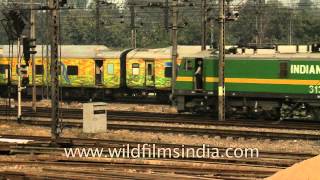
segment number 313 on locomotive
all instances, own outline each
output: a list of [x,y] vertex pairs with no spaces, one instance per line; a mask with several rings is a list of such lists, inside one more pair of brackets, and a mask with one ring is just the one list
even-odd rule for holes
[[320,94],[320,85],[310,85],[309,88],[309,93],[312,94]]

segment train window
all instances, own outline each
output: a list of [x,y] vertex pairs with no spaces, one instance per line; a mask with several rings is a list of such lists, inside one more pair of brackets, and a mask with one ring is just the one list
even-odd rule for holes
[[172,67],[165,67],[165,77],[170,78],[172,77]]
[[114,74],[114,64],[107,64],[107,71],[109,75],[110,73],[110,75]]
[[172,76],[172,62],[166,62],[165,64],[165,68],[164,75],[166,78],[171,78]]
[[0,65],[0,74],[6,74],[6,70],[10,68],[9,67],[8,65]]
[[78,66],[68,66],[67,69],[67,75],[78,75]]
[[185,69],[187,71],[188,71],[193,69],[193,65],[192,62],[194,61],[190,60],[186,60]]
[[133,63],[132,66],[132,75],[139,75],[140,73],[139,64],[137,63]]
[[288,62],[287,61],[284,61],[280,62],[280,70],[279,77],[282,78],[288,78]]
[[36,67],[35,71],[36,75],[42,75],[44,70],[42,65],[36,65]]

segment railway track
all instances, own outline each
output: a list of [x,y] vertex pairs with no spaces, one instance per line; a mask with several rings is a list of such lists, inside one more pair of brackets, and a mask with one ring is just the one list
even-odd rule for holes
[[[212,117],[195,115],[187,114],[169,114],[161,113],[141,112],[119,111],[108,111],[108,120],[127,121],[138,122],[136,121],[143,122],[170,123],[185,124],[196,125],[213,126],[211,125],[222,126],[249,127],[260,128],[292,129],[301,130],[320,130],[320,122],[302,121],[287,121],[289,120],[279,121],[252,120],[245,119],[229,120],[222,122]],[[36,117],[51,118],[50,108],[38,107],[36,113],[32,111],[31,107],[24,107],[22,112],[24,117]],[[68,109],[64,108],[60,110],[62,119],[82,119],[82,109]],[[14,116],[17,114],[16,109],[9,109],[4,106],[0,106],[0,116]]]
[[[216,136],[225,138],[227,137],[255,139],[269,139],[274,140],[289,139],[312,140],[320,140],[320,134],[299,133],[287,132],[279,132],[267,130],[263,131],[251,130],[244,130],[225,128],[220,127],[227,126],[244,127],[265,128],[288,129],[301,129],[316,130],[320,129],[319,124],[313,123],[304,126],[296,123],[291,124],[281,124],[269,123],[268,125],[255,122],[246,123],[243,121],[234,123],[229,121],[227,122],[221,122],[212,120],[204,119],[196,121],[195,116],[191,115],[164,114],[158,113],[125,112],[122,111],[109,111],[108,116],[108,129],[115,130],[128,130],[142,132],[148,132],[169,133],[205,136],[217,137]],[[50,118],[50,110],[46,108],[40,108],[37,113],[32,112],[30,108],[24,108],[23,114],[24,114],[22,122],[33,125],[51,126]],[[82,109],[62,109],[63,125],[66,127],[82,127]],[[2,120],[8,120],[10,116],[15,114],[15,110],[6,111],[5,109],[0,109],[0,117],[2,114]],[[196,127],[200,125],[204,127]],[[135,124],[139,122],[141,124]]]
[[[155,125],[151,125],[143,124],[145,125],[123,124],[116,124],[109,122],[108,125],[108,129],[113,130],[127,130],[139,132],[162,133],[180,134],[205,136],[226,138],[231,137],[236,138],[259,139],[282,140],[288,140],[292,139],[297,140],[320,140],[320,134],[296,133],[279,132],[269,131],[254,131],[248,130],[226,129],[202,128],[193,128],[185,127],[169,126]],[[22,120],[21,123],[29,124],[30,125],[51,126],[51,119],[41,120],[34,120],[30,119],[28,120]],[[82,127],[82,121],[75,122],[65,121],[62,122],[64,127]]]
[[[87,178],[96,179],[167,179],[171,179],[175,178],[182,179],[217,179],[248,180],[259,179],[267,177],[276,172],[276,170],[272,171],[254,170],[237,170],[209,169],[204,169],[185,167],[178,167],[155,165],[150,165],[146,166],[141,164],[106,164],[102,165],[97,163],[73,162],[56,163],[54,162],[30,162],[26,161],[24,162],[12,162],[17,165],[32,166],[42,165],[41,172],[18,172],[10,171],[0,172],[0,177],[7,179],[18,179],[16,178],[32,179],[36,178],[43,179],[89,179]],[[0,162],[0,164],[10,164],[10,162]],[[99,169],[103,167],[103,171]],[[73,167],[72,169],[66,167]],[[135,171],[137,173],[131,173]]]
[[[82,138],[60,137],[57,141],[58,146],[53,146],[53,148],[61,148],[84,147],[97,147],[118,148],[122,148],[124,144],[128,144],[133,147],[137,146],[139,144],[154,144],[154,142],[127,141],[120,140],[102,139]],[[318,154],[306,153],[287,152],[265,151],[259,151],[259,158],[274,159],[301,160],[310,158]],[[18,135],[4,134],[0,134],[0,138],[15,139],[21,139],[34,141],[31,145],[35,147],[40,147],[40,150],[42,149],[41,147],[49,147],[49,142],[51,142],[51,138],[47,136],[30,136]],[[161,143],[157,143],[157,147],[165,147],[173,149],[177,147],[181,147],[181,144]],[[202,148],[202,146],[198,145],[184,145],[185,148]],[[222,152],[226,150],[226,147],[215,147],[221,151],[220,154],[224,154]],[[7,150],[11,150],[10,146],[6,146]],[[23,143],[20,147],[24,147]],[[28,147],[33,147],[31,146],[25,146]],[[41,144],[45,144],[44,146]]]
[[[50,177],[53,178],[56,174],[56,178],[64,176],[60,174],[64,174],[67,179],[73,176],[77,176],[81,179],[89,177],[84,175],[89,175],[93,178],[112,178],[109,175],[115,172],[122,174],[120,171],[126,169],[134,170],[134,172],[140,172],[139,174],[134,173],[126,178],[142,177],[141,172],[149,172],[146,179],[158,178],[153,175],[164,177],[169,174],[176,174],[176,178],[195,179],[217,178],[226,179],[250,179],[265,178],[282,169],[302,160],[315,156],[315,154],[299,153],[263,151],[259,152],[259,158],[249,159],[229,159],[223,158],[213,159],[209,158],[197,159],[190,158],[182,159],[168,159],[164,158],[158,159],[145,159],[141,160],[129,159],[117,159],[103,158],[99,159],[77,158],[68,158],[56,156],[57,152],[63,152],[62,148],[65,147],[122,147],[123,144],[129,144],[135,148],[137,144],[152,143],[150,142],[122,141],[95,139],[73,138],[61,138],[57,141],[62,147],[51,147],[52,152],[56,155],[51,155],[46,158],[34,159],[39,154],[53,154],[48,152],[50,137],[5,135],[1,135],[1,138],[24,139],[37,141],[30,144],[18,145],[11,145],[10,150],[12,154],[20,154],[19,159],[13,160],[5,160],[0,158],[0,165],[41,166],[43,172],[49,171],[53,173]],[[0,173],[1,177],[12,177],[16,176],[33,178],[35,175],[46,178],[48,174],[20,173],[10,171]],[[171,148],[182,146],[175,144],[157,144],[157,146]],[[21,154],[32,154],[31,159],[23,159]],[[225,147],[218,147],[221,151],[225,151]],[[198,148],[201,146],[189,146],[188,147]],[[72,167],[76,169],[67,168],[65,167]],[[20,151],[15,151],[20,148]]]

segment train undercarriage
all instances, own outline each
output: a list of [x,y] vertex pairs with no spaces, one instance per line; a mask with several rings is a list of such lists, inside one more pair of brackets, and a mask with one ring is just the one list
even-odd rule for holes
[[[285,98],[276,98],[250,97],[232,97],[228,96],[226,99],[226,117],[230,119],[245,118],[252,119],[275,120],[315,120],[320,121],[320,104],[316,100]],[[179,112],[189,112],[198,114],[209,113],[213,115],[218,115],[218,98],[213,96],[190,96],[178,95],[175,99],[176,106]]]
[[[170,104],[169,95],[170,91],[166,90],[146,89],[131,89],[127,88],[125,89],[117,88],[113,89],[97,88],[81,87],[77,88],[73,87],[61,87],[59,92],[60,96],[63,100],[76,100],[81,102],[88,101],[124,101],[128,100],[128,101],[132,100],[134,102],[149,102],[153,103],[156,102],[160,104]],[[11,86],[11,90],[10,94],[8,86],[0,86],[0,97],[6,97],[17,98],[17,86]],[[49,87],[37,86],[37,95],[38,99],[50,98],[51,89]],[[22,97],[27,98],[32,98],[32,87],[28,87],[22,91]]]
[[[256,97],[252,94],[249,96],[226,96],[226,117],[230,119],[245,118],[254,119],[277,120],[315,120],[320,121],[320,104],[316,99],[296,98],[283,97],[279,98],[273,97]],[[137,89],[124,89],[126,90],[116,89],[78,88],[61,88],[60,90],[61,98],[65,100],[95,101],[114,101],[127,99],[128,100],[135,100],[132,102],[152,102],[150,101],[165,104],[170,104],[170,91],[161,91]],[[218,115],[218,100],[217,96],[203,95],[175,95],[174,102],[179,113],[189,112],[199,114],[203,114]],[[37,87],[37,94],[38,98],[47,98],[50,93],[50,88],[42,87]],[[6,97],[9,95],[7,86],[0,86],[0,97]],[[31,86],[22,91],[23,97],[31,98],[32,92]],[[16,87],[12,86],[10,96],[14,98],[17,97],[16,92]]]

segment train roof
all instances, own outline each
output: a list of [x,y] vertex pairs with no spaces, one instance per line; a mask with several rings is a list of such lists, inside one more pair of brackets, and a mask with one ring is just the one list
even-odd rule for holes
[[[61,49],[61,53],[62,57],[67,58],[76,58],[80,59],[93,58],[119,58],[124,52],[129,51],[128,49],[123,51],[110,49],[106,46],[100,45],[62,45],[58,47]],[[226,58],[247,59],[264,59],[268,60],[277,59],[302,59],[300,60],[307,59],[320,59],[320,53],[303,52],[289,53],[280,53],[273,49],[259,49],[256,51],[251,50],[253,49],[248,49],[250,53],[246,50],[245,54],[238,50],[236,54],[226,54]],[[134,49],[129,52],[127,56],[129,58],[156,59],[171,59],[171,53],[172,47],[164,47],[166,48],[148,49]],[[194,58],[198,57],[200,58],[217,57],[218,55],[216,51],[209,50],[201,51],[201,46],[178,45],[178,58]],[[46,56],[47,46],[43,45],[37,45],[36,50],[37,52],[36,57]],[[9,57],[9,45],[0,45],[0,57]],[[17,54],[17,46],[15,45],[13,49],[14,58]],[[294,50],[294,47],[288,46],[282,46],[286,48],[288,47]],[[50,50],[49,53],[50,56]]]
[[[302,59],[300,60],[307,59],[305,60],[312,59],[319,59],[320,61],[320,53],[301,53],[283,54],[278,53],[274,54],[264,54],[266,55],[260,54],[247,55],[245,54],[226,54],[226,58],[233,58],[238,59],[236,58],[243,59],[263,59],[268,60],[268,59],[272,60],[277,59],[284,59],[282,60],[291,59]],[[217,56],[216,54],[215,56]]]
[[[171,45],[170,47],[161,48],[149,49],[145,49],[141,48],[135,49],[128,53],[127,58],[134,58],[153,59],[171,59],[172,55],[171,56],[172,49]],[[193,56],[198,53],[201,52],[201,46],[195,46],[179,45],[178,48],[178,58]]]
[[123,51],[115,50],[101,50],[97,51],[96,56],[96,58],[115,58],[119,59],[121,56],[123,52],[130,50],[131,49],[128,49]]
[[167,48],[148,49],[146,49],[138,48],[131,51],[127,54],[127,58],[132,58],[130,59],[138,58],[155,59],[155,58],[162,59],[167,58],[171,58],[171,50]]
[[61,56],[65,58],[95,58],[97,57],[99,52],[102,51],[110,51],[110,49],[105,46],[99,45],[62,45],[61,48]]
[[[286,54],[282,54],[279,53],[275,54],[254,54],[250,55],[242,54],[226,54],[225,56],[226,60],[231,59],[247,60],[251,59],[255,59],[260,60],[258,59],[265,60],[276,60],[274,59],[285,60],[295,59],[298,60],[320,60],[320,53],[304,53]],[[202,51],[197,53],[196,53],[186,57],[184,58],[205,58],[210,60],[211,59],[218,59],[218,54],[213,54],[212,51]]]
[[[65,58],[96,58],[100,57],[102,51],[103,55],[107,56],[105,52],[110,52],[110,53],[113,57],[116,53],[113,52],[119,52],[109,49],[108,47],[101,45],[63,45],[59,46],[59,51],[61,48],[61,56]],[[37,53],[36,52],[36,57],[39,57],[46,56],[47,50],[47,46],[45,45],[37,45],[36,49]],[[0,57],[9,57],[9,46],[7,45],[1,45],[0,48]],[[15,58],[17,55],[17,45],[15,45],[13,49],[13,54]],[[49,56],[50,54],[50,46],[48,49],[49,51]],[[21,50],[22,52],[22,48],[21,46]]]

